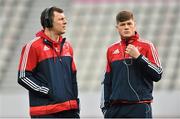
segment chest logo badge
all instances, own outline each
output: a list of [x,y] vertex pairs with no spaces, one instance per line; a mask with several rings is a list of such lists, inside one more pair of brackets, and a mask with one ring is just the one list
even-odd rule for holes
[[119,54],[120,53],[119,49],[117,49],[113,51],[113,54]]
[[43,50],[46,51],[50,49],[46,46],[44,46]]

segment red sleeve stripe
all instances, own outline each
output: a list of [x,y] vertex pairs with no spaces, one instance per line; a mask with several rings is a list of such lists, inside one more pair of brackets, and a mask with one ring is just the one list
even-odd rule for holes
[[152,51],[153,58],[158,67],[161,67],[160,60],[159,60],[157,52],[152,43],[150,43],[151,53]]
[[111,62],[110,59],[110,54],[111,56],[110,51],[109,48],[106,54],[106,72],[110,72],[111,71],[110,62]]
[[27,77],[26,76],[25,69],[26,71],[26,66],[28,58],[29,51],[31,46],[32,46],[32,43],[38,39],[40,38],[38,37],[34,39],[32,41],[26,45],[24,53],[22,57],[23,57],[22,62],[22,64],[20,68],[20,77],[19,78],[27,85],[34,90],[37,91],[47,94],[49,90],[47,87],[41,86],[38,85],[31,80]]
[[24,53],[22,57],[23,57],[22,62],[20,69],[21,73],[20,71],[20,77],[24,76],[25,78],[25,73],[22,73],[25,71],[28,57],[28,54],[31,46],[33,42],[37,40],[39,37],[36,38],[31,41],[31,42],[26,45]]
[[154,46],[150,41],[142,40],[139,41],[147,44],[150,45],[151,52],[153,56],[153,59],[157,66],[160,67],[161,67],[161,65],[160,60],[159,60],[157,51]]
[[73,71],[76,71],[76,66],[73,58],[72,65],[73,66],[71,66]]

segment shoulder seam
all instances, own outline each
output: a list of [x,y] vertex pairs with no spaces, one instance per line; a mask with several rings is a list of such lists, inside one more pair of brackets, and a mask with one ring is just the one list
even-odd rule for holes
[[121,42],[119,41],[118,41],[114,43],[109,45],[108,48],[110,48],[118,44],[119,43]]

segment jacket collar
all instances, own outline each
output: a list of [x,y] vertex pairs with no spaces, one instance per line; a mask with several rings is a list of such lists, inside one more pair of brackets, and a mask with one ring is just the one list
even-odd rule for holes
[[36,33],[36,37],[40,37],[47,40],[53,44],[58,44],[62,42],[63,40],[62,36],[59,36],[59,41],[57,41],[57,42],[48,37],[44,32],[44,30],[42,30]]
[[132,36],[127,39],[123,38],[121,38],[122,43],[127,45],[128,44],[134,43],[133,42],[138,40],[139,39],[139,35],[136,31],[135,33],[136,34]]

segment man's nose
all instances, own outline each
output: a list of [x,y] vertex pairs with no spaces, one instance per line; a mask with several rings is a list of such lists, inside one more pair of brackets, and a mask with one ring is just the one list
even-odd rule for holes
[[64,22],[64,24],[67,24],[67,19],[65,19]]
[[129,28],[127,24],[125,24],[125,29],[128,29]]
[[124,30],[129,30],[129,26],[127,24],[124,26]]

